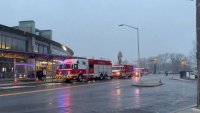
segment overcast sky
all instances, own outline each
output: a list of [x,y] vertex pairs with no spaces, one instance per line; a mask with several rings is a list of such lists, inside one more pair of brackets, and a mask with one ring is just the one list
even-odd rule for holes
[[155,56],[159,54],[168,52],[181,53],[188,55],[192,50],[195,39],[195,2],[188,0],[0,0],[0,12],[1,16],[0,20],[0,24],[11,26],[18,25],[18,21],[23,20],[34,20],[38,29],[53,29],[53,40],[57,41],[70,47],[74,51],[76,56],[85,56],[89,58],[93,57],[98,58],[104,58],[116,61],[117,57],[118,51],[122,51],[124,60],[133,61],[137,59],[137,32],[133,29],[125,27],[118,27],[119,24],[126,24],[141,28],[140,29],[140,39],[141,57]]

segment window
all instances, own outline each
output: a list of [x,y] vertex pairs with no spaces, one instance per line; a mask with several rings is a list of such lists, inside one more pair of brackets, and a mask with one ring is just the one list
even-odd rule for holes
[[6,49],[11,49],[12,41],[12,39],[7,37],[6,38]]
[[44,46],[44,54],[47,54],[48,53],[48,49],[47,46]]
[[26,41],[20,40],[18,40],[18,50],[21,51],[25,51],[26,49]]
[[12,49],[14,50],[18,50],[17,39],[13,39],[12,44]]
[[38,53],[39,51],[38,52],[39,47],[38,46],[40,45],[36,44],[35,45],[35,50],[34,51]]
[[78,69],[78,64],[74,64],[74,68],[72,69]]
[[90,68],[94,68],[94,65],[92,64],[89,65]]
[[43,46],[41,45],[39,45],[39,53],[43,53]]
[[4,49],[5,49],[5,43],[6,41],[4,36],[1,37],[2,39],[1,43],[2,41],[1,45],[1,48]]

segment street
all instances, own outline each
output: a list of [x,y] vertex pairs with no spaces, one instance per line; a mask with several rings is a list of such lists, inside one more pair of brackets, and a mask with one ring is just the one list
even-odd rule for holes
[[170,80],[169,76],[161,75],[149,75],[143,77],[143,81],[159,81],[160,78],[164,84],[164,85],[156,87],[135,87],[130,85],[137,80],[133,79],[115,79],[104,81],[92,83],[71,84],[63,83],[50,83],[38,85],[33,85],[9,87],[0,87],[0,113],[169,113],[177,111],[184,108],[192,106],[196,104],[196,80]]

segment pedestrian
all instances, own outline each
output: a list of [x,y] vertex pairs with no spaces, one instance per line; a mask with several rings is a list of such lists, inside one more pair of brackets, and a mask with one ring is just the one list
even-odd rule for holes
[[36,73],[36,77],[37,75],[38,80],[43,81],[42,77],[43,75],[43,74],[42,70],[38,70]]
[[42,73],[43,71],[43,77],[46,82],[46,77],[47,73],[46,68],[43,68]]
[[166,71],[165,70],[165,75],[168,76],[168,72]]

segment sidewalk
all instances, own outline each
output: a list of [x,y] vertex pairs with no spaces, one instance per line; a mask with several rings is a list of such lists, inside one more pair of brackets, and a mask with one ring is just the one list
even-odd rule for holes
[[0,87],[13,86],[26,85],[33,85],[42,84],[49,83],[54,83],[58,81],[54,79],[53,82],[52,81],[52,79],[48,79],[45,81],[34,81],[36,80],[32,81],[20,81],[18,80],[15,84],[13,80],[5,81],[0,81]]
[[177,77],[171,77],[168,79],[173,80],[186,81],[190,81],[194,80],[195,82],[196,79],[183,78]]
[[193,108],[188,108],[181,110],[177,112],[174,113],[200,113],[200,109],[195,108],[197,107],[191,107]]

